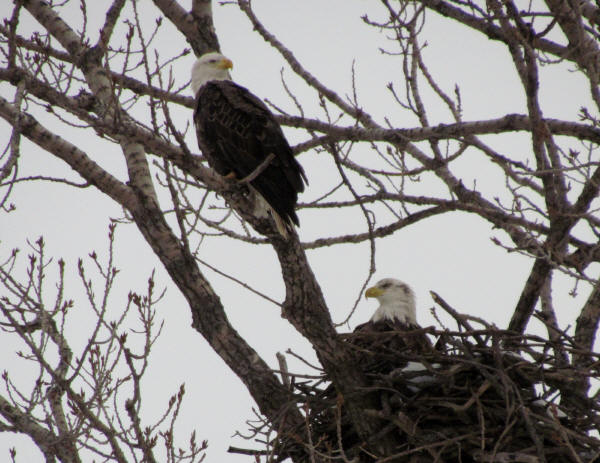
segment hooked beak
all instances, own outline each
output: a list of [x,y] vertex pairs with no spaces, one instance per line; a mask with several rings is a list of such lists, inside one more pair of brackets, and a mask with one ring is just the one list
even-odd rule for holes
[[220,69],[231,69],[233,68],[233,64],[231,60],[227,58],[224,58],[218,62],[217,67]]
[[365,292],[365,297],[368,298],[376,298],[384,294],[384,290],[375,286],[368,288]]

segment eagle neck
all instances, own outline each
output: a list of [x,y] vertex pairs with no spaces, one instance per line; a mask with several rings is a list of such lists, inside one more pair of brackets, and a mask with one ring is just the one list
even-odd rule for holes
[[221,70],[219,73],[214,72],[200,73],[193,73],[191,80],[191,86],[195,96],[197,95],[199,90],[208,83],[214,81],[231,81],[230,73],[227,70],[224,74]]
[[407,301],[400,302],[396,302],[392,303],[388,302],[381,304],[370,320],[374,322],[386,320],[397,320],[406,324],[417,324],[416,319],[416,311],[414,305]]

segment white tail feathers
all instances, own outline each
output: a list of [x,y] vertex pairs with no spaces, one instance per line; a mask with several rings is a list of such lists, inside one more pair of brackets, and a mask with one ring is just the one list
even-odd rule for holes
[[284,239],[288,239],[289,236],[288,231],[291,227],[291,226],[288,222],[284,221],[280,215],[272,209],[270,211],[271,216],[273,219],[275,223],[277,229]]
[[252,192],[255,198],[253,215],[260,218],[266,218],[271,217],[273,220],[279,233],[284,239],[288,239],[290,231],[293,230],[293,225],[287,221],[284,220],[269,204],[259,192],[250,185],[247,185]]

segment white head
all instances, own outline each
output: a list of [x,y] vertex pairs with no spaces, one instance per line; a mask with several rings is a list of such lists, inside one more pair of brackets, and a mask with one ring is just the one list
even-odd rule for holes
[[196,95],[201,86],[207,82],[213,80],[229,80],[231,79],[229,71],[233,66],[232,61],[221,54],[217,52],[212,52],[202,55],[194,64],[191,73],[191,85],[194,95]]
[[402,322],[417,325],[415,296],[413,290],[405,283],[396,279],[391,278],[387,278],[380,281],[374,286],[367,289],[364,296],[377,298],[380,303],[380,305],[370,320],[374,322],[386,319],[396,319]]

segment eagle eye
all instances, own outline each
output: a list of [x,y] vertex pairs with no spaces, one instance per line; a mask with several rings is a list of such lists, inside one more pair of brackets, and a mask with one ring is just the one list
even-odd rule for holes
[[386,283],[381,284],[381,288],[384,289],[388,288],[392,285],[388,282],[384,282]]

